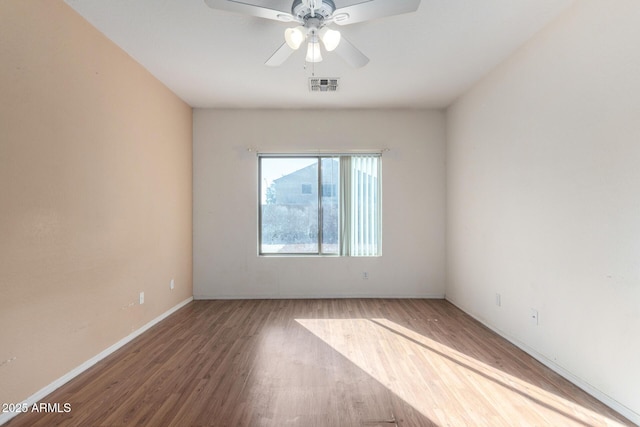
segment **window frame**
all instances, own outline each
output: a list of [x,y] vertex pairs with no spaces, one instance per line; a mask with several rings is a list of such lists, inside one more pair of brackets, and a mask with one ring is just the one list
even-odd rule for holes
[[[376,255],[343,255],[340,247],[342,246],[340,235],[338,237],[338,251],[334,253],[323,252],[323,209],[322,200],[324,196],[322,178],[322,160],[325,159],[346,157],[371,156],[378,157],[378,162],[381,162],[382,156],[380,152],[336,153],[329,152],[327,153],[315,153],[311,154],[307,153],[257,153],[258,167],[258,172],[257,176],[258,184],[258,201],[257,205],[258,211],[258,240],[257,244],[258,256],[263,257],[375,257],[382,256],[382,251],[380,246]],[[318,167],[317,180],[317,247],[315,252],[287,252],[283,253],[267,252],[262,251],[263,226],[262,221],[263,220],[262,197],[263,190],[266,191],[262,178],[262,163],[263,159],[287,159],[285,158],[306,159],[316,159]],[[379,198],[377,202],[381,211],[382,203],[381,196],[382,192],[381,183],[381,176],[379,176],[378,184],[380,187],[378,191]],[[382,238],[382,229],[380,224],[379,235],[379,245],[381,244]],[[338,230],[341,230],[341,221],[339,215],[338,224]],[[341,210],[341,202],[339,201],[338,206]],[[341,185],[339,180],[337,186]],[[381,163],[378,170],[381,170]],[[379,221],[383,221],[380,216]]]

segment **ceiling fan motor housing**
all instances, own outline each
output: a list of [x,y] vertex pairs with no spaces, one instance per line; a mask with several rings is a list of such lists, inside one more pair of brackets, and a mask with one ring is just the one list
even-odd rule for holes
[[334,2],[331,0],[313,1],[315,0],[294,0],[292,7],[292,15],[299,20],[305,22],[311,18],[316,18],[322,21],[331,17],[336,8]]

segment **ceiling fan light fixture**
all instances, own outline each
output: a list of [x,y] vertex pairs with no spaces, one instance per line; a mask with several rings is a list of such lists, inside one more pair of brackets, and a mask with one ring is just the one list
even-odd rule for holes
[[317,41],[313,41],[308,43],[306,58],[306,62],[316,63],[317,62],[321,62],[323,59],[321,54],[320,45]]
[[306,38],[305,27],[300,26],[293,28],[287,28],[285,31],[285,40],[288,46],[296,51],[300,47],[302,43]]
[[331,52],[336,49],[340,42],[341,38],[341,33],[336,30],[332,30],[327,27],[323,27],[318,34],[324,45],[327,51]]

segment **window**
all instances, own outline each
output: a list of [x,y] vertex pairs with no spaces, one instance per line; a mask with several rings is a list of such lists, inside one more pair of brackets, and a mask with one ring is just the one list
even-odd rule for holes
[[381,213],[380,192],[381,161],[379,155],[281,156],[260,155],[259,160],[259,253],[263,255],[274,254],[295,254],[361,256],[376,256],[381,254]]
[[301,184],[301,193],[304,194],[312,194],[312,185],[310,184]]

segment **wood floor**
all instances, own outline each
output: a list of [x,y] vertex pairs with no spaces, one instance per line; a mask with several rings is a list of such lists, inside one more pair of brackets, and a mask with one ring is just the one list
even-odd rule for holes
[[43,400],[47,403],[71,404],[71,413],[25,413],[11,420],[7,426],[102,426],[125,425],[165,426],[485,426],[604,426],[633,424],[566,381],[444,300],[343,299],[339,300],[258,300],[193,302]]

